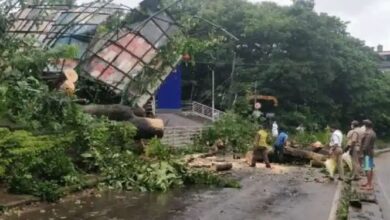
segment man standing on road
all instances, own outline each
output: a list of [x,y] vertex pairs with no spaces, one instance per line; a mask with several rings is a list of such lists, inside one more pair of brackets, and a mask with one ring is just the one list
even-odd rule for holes
[[284,128],[280,128],[279,130],[280,132],[274,144],[274,149],[275,157],[279,163],[282,163],[283,161],[284,147],[286,146],[288,138],[288,136]]
[[273,121],[272,128],[272,134],[273,138],[277,138],[278,136],[278,125],[276,121],[277,120]]
[[[362,144],[362,140],[366,131],[366,127],[363,122],[361,126],[362,127],[357,128],[358,133],[359,137],[359,141],[360,151],[358,155],[360,167],[364,166],[363,165],[363,153],[361,148]],[[359,174],[363,175],[362,169],[361,168],[361,173]]]
[[339,180],[344,180],[344,169],[343,165],[342,156],[343,152],[342,147],[343,136],[341,131],[339,130],[337,125],[334,124],[330,126],[330,128],[332,133],[329,145],[331,149],[330,150],[330,155],[336,160],[337,164],[337,168],[339,175]]
[[350,152],[352,159],[352,166],[353,164],[352,171],[352,179],[354,180],[358,180],[361,172],[361,166],[359,161],[360,159],[360,147],[359,128],[359,122],[355,120],[351,122],[351,129],[347,134],[347,149],[345,150],[350,150]]
[[[253,154],[256,155],[260,153],[262,156],[263,160],[266,165],[267,168],[271,168],[271,167],[268,156],[269,151],[271,148],[269,144],[268,143],[269,136],[267,131],[262,127],[264,126],[260,126],[260,130],[257,133],[255,139]],[[254,156],[252,157],[251,166],[254,167],[256,163],[256,157]]]
[[362,187],[366,187],[367,190],[373,190],[373,186],[372,182],[373,178],[374,160],[374,147],[376,139],[376,134],[373,129],[373,123],[369,120],[364,120],[363,123],[364,124],[366,128],[366,132],[365,132],[362,140],[362,144],[363,156],[364,156],[363,161],[363,166],[367,176],[367,183],[363,185],[362,186]]

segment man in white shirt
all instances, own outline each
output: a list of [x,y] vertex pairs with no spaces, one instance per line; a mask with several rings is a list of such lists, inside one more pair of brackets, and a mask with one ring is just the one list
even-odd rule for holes
[[330,148],[330,153],[331,157],[335,159],[337,163],[337,168],[339,175],[339,179],[342,180],[344,179],[344,170],[342,158],[343,151],[342,149],[343,135],[341,131],[339,130],[337,125],[331,125],[330,127],[332,134],[331,136],[329,145],[331,149]]
[[272,136],[275,138],[277,138],[279,133],[278,129],[278,125],[276,121],[274,121],[272,125]]

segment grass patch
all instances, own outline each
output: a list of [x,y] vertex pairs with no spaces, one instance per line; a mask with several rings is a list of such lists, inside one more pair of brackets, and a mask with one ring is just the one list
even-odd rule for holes
[[353,197],[352,189],[351,184],[345,183],[341,193],[341,198],[337,211],[337,220],[346,220],[348,219],[349,211],[349,206],[350,202]]
[[384,149],[389,147],[390,145],[390,140],[378,139],[376,143],[376,149]]

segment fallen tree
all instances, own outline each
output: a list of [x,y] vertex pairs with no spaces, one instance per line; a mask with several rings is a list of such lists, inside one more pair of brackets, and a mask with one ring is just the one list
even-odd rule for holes
[[81,106],[83,112],[99,117],[104,116],[111,120],[118,121],[128,121],[132,123],[137,129],[137,133],[134,139],[149,139],[155,137],[163,138],[164,125],[162,119],[153,118],[139,117],[139,115],[143,115],[143,111],[140,109],[134,109],[128,106],[123,105],[119,104],[107,105],[98,105],[93,104]]
[[320,163],[326,160],[327,158],[327,156],[322,154],[317,153],[307,150],[298,149],[287,146],[284,149],[284,154],[296,158],[311,160]]
[[[307,150],[299,149],[287,146],[284,149],[284,155],[287,156],[291,157],[295,159],[311,161],[312,164],[315,164],[315,166],[319,166],[324,164],[324,162],[328,157],[325,155],[317,153]],[[263,159],[261,154],[258,150],[258,153],[254,153],[254,151],[248,151],[246,154],[246,160],[249,164],[253,157],[257,161],[262,161]],[[269,151],[269,156],[273,156],[273,151]]]

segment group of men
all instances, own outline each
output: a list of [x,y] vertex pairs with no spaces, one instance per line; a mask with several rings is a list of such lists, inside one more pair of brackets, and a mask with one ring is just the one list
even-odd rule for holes
[[[261,154],[262,157],[264,162],[265,163],[267,168],[271,168],[271,166],[269,161],[268,152],[273,148],[267,143],[269,143],[271,139],[274,139],[273,150],[275,158],[275,160],[279,162],[283,162],[284,148],[286,146],[288,139],[288,135],[285,129],[283,128],[279,128],[275,120],[272,125],[272,138],[268,135],[268,133],[264,127],[260,125],[260,128],[256,135],[255,140],[254,146],[255,146],[254,150],[254,154]],[[257,157],[253,157],[252,159],[251,166],[255,166],[256,158]]]
[[[373,189],[372,179],[373,181],[374,157],[374,147],[376,139],[376,134],[373,128],[373,124],[369,119],[362,121],[362,124],[355,120],[351,122],[351,129],[348,131],[347,136],[346,146],[343,146],[343,134],[336,124],[331,125],[330,128],[332,133],[329,141],[330,153],[329,151],[330,157],[336,160],[340,180],[345,180],[344,169],[344,163],[342,157],[343,154],[347,152],[351,155],[352,161],[352,179],[357,180],[362,176],[364,170],[367,177],[367,183],[362,186],[368,189]],[[260,153],[267,168],[271,168],[268,156],[268,152],[273,148],[267,143],[272,139],[262,125],[255,136],[254,151],[255,154]],[[274,140],[273,149],[276,162],[283,162],[283,151],[288,139],[288,134],[283,128],[279,128],[275,121],[272,126],[272,135]],[[251,162],[251,166],[255,166],[255,156]]]
[[374,158],[374,149],[376,138],[376,134],[373,128],[373,124],[369,119],[362,121],[362,124],[355,120],[351,122],[351,129],[348,131],[347,136],[346,147],[343,148],[343,135],[337,125],[330,126],[332,133],[329,144],[330,148],[330,154],[337,162],[337,167],[339,174],[339,180],[345,180],[344,169],[344,165],[343,161],[342,156],[345,152],[349,152],[351,156],[352,160],[352,179],[357,181],[361,177],[364,171],[367,178],[367,183],[361,186],[372,191],[373,187],[372,180],[373,180]]

